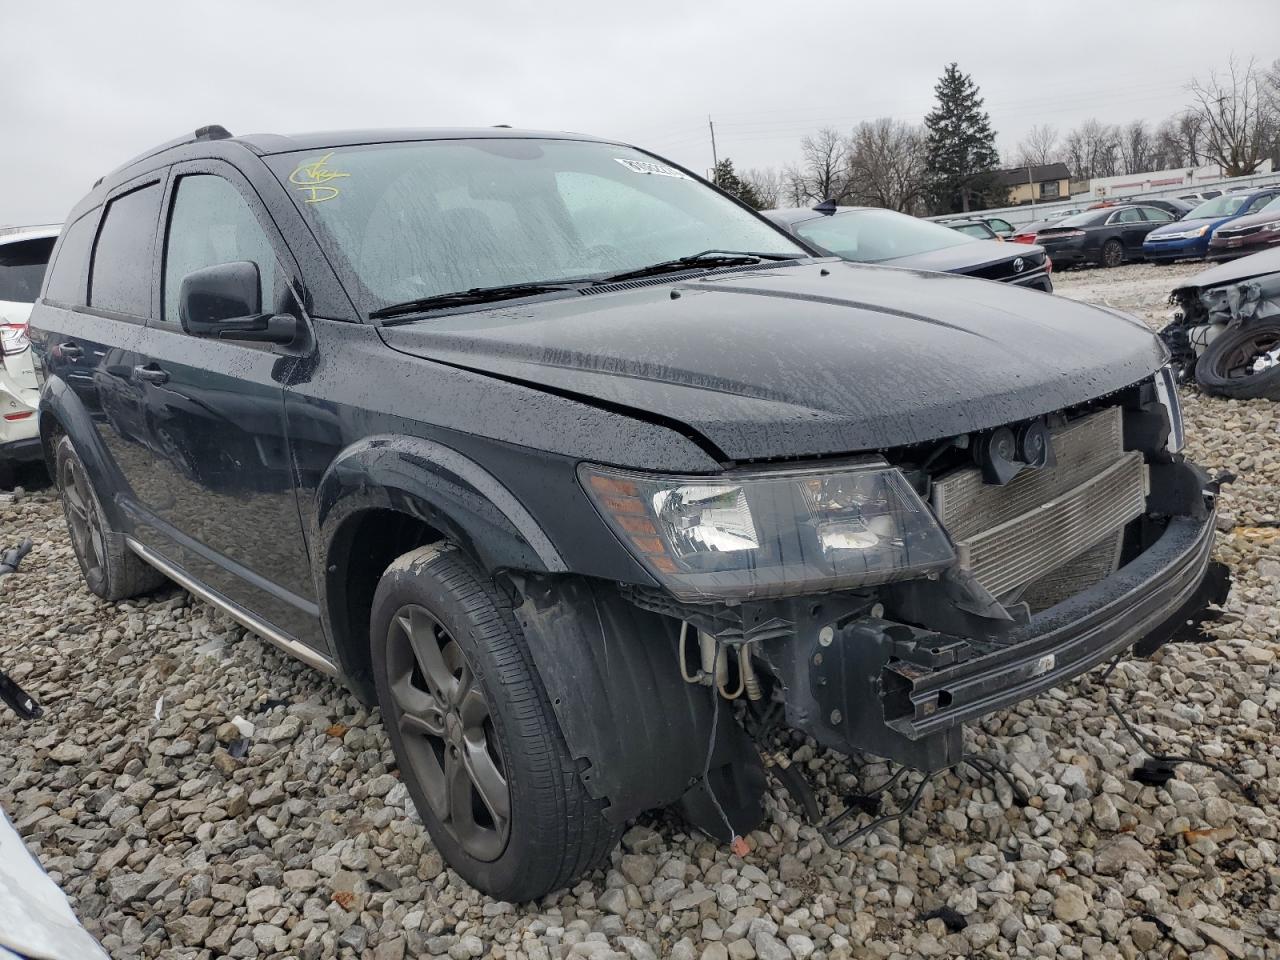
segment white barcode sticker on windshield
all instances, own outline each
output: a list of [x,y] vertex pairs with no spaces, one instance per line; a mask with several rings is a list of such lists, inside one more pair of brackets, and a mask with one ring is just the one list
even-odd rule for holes
[[617,162],[635,173],[664,176],[685,179],[690,179],[686,174],[670,166],[656,162],[636,160],[629,158],[613,158]]

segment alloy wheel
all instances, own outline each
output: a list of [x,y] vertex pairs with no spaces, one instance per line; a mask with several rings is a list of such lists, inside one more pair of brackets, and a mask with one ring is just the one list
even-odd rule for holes
[[1112,241],[1103,246],[1103,261],[1106,266],[1111,267],[1117,266],[1121,264],[1123,257],[1123,252],[1121,246],[1117,243]]
[[86,576],[90,578],[103,575],[106,552],[102,522],[82,467],[75,458],[68,458],[63,461],[59,479],[68,527],[76,554],[84,565]]
[[395,716],[390,718],[402,736],[406,759],[422,788],[434,816],[467,853],[479,860],[495,861],[506,847],[510,829],[511,801],[505,763],[486,696],[460,645],[426,608],[411,603],[398,610],[388,629],[386,668]]

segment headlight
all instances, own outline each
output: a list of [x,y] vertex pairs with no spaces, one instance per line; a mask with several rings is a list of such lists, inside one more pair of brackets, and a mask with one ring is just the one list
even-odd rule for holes
[[1205,225],[1195,230],[1187,233],[1185,236],[1193,238],[1203,236],[1210,230],[1210,225]]
[[662,477],[582,464],[579,477],[607,523],[639,561],[675,596],[684,600],[733,599],[802,594],[916,577],[952,564],[955,551],[935,519],[901,472],[879,461],[836,468],[725,474],[717,477]]
[[1167,448],[1169,453],[1177,453],[1183,449],[1185,437],[1179,399],[1176,387],[1176,378],[1171,366],[1165,364],[1155,376],[1156,393],[1161,404],[1165,407],[1170,426]]

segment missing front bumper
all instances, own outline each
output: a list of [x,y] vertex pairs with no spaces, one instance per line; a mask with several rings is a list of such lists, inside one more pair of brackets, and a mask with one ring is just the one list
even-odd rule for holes
[[1214,513],[1209,508],[1197,516],[1174,517],[1147,550],[1099,584],[1035,616],[995,640],[958,637],[869,616],[848,620],[824,639],[819,629],[799,629],[791,642],[766,654],[784,685],[788,722],[833,749],[866,751],[929,771],[954,764],[962,757],[962,724],[1071,680],[1136,643],[1141,653],[1150,653],[1187,625],[1209,617],[1207,606],[1223,602],[1229,585],[1223,568],[1210,560],[1214,536]]

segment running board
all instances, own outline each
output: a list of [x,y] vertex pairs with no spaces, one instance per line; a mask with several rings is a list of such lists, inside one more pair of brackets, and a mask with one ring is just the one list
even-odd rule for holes
[[283,633],[238,605],[195,580],[175,565],[154,551],[130,537],[125,537],[128,547],[143,560],[191,593],[226,613],[244,627],[311,667],[330,676],[338,676],[338,670],[335,664],[325,656],[304,643]]

